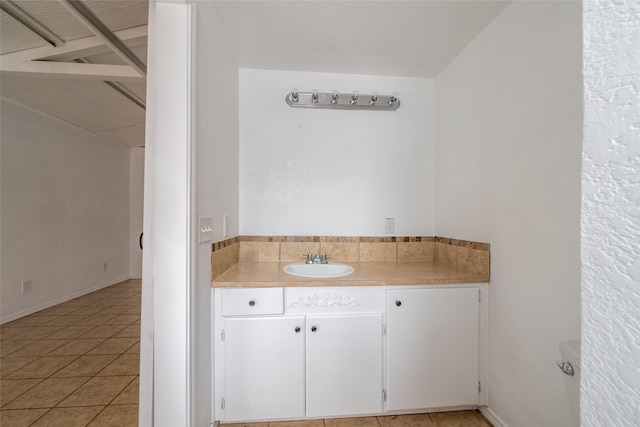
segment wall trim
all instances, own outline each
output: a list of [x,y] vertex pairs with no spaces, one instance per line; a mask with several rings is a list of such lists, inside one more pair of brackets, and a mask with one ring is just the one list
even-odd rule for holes
[[485,406],[482,406],[478,408],[479,410],[486,419],[493,424],[494,427],[508,427],[507,424],[502,421],[489,407]]
[[0,325],[16,320],[23,317],[46,309],[79,297],[116,284],[132,279],[141,279],[136,277],[126,276],[101,284],[92,287],[48,302],[0,319]]

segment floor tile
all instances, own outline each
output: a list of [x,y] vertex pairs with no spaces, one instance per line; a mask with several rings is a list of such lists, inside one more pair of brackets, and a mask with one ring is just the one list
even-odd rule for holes
[[82,335],[80,338],[107,338],[111,337],[126,327],[126,325],[108,325],[104,324],[95,328]]
[[99,372],[97,376],[139,375],[140,370],[140,359],[139,354],[123,354]]
[[325,427],[381,427],[376,417],[362,417],[360,418],[347,418],[325,419]]
[[74,314],[78,314],[73,312],[77,311],[77,307],[67,307],[59,305],[55,306],[41,312],[39,312],[43,315],[65,315],[73,313]]
[[98,313],[98,314],[103,315],[110,314],[114,315],[118,315],[122,314],[128,310],[130,309],[130,307],[125,305],[113,305],[115,306],[110,306],[105,308]]
[[130,314],[135,314],[139,315],[141,314],[141,310],[140,306],[135,306],[123,313]]
[[221,423],[220,426],[223,427],[269,427],[270,423],[266,422],[258,422],[256,423]]
[[25,410],[0,410],[0,426],[17,427],[27,427],[37,420],[49,410],[47,409],[29,409]]
[[121,354],[125,352],[135,344],[138,342],[138,338],[110,338],[89,352],[87,354]]
[[116,337],[132,337],[139,338],[140,336],[140,325],[129,325],[122,330],[113,336]]
[[49,408],[53,407],[79,388],[83,384],[90,378],[84,377],[77,378],[49,378],[44,380],[37,385],[10,402],[3,408],[8,409],[20,409],[43,408]]
[[413,414],[409,415],[404,415],[382,416],[377,417],[379,423],[381,427],[430,427],[435,425],[430,418],[428,414]]
[[76,356],[44,356],[7,376],[6,379],[24,379],[31,378],[35,379],[39,378],[42,379],[47,378],[56,372],[72,362],[78,357]]
[[85,355],[80,357],[53,375],[55,377],[63,377],[94,376],[118,357],[117,355]]
[[93,325],[86,325],[76,325],[68,326],[58,331],[47,337],[47,339],[75,339],[93,329],[97,326]]
[[74,310],[73,314],[80,314],[88,316],[94,315],[96,314],[104,308],[102,307],[95,307],[91,305],[86,305],[88,306],[79,307],[75,307]]
[[324,423],[322,419],[316,420],[296,420],[290,421],[270,422],[268,427],[323,427]]
[[64,328],[57,325],[57,327],[51,326],[40,326],[38,327],[32,327],[28,328],[22,333],[14,336],[10,339],[29,340],[38,340],[47,338],[54,333]]
[[60,316],[46,316],[35,314],[33,315],[29,315],[12,322],[12,326],[23,327],[44,326],[48,326],[46,324],[58,318]]
[[53,408],[35,423],[32,427],[86,427],[104,408],[104,406],[88,406],[86,407]]
[[132,404],[137,405],[139,401],[139,377],[136,377],[110,404],[116,405],[121,404]]
[[141,300],[140,296],[135,298],[131,298],[122,300],[119,304],[121,306],[127,306],[128,309],[135,306],[136,307],[140,305],[141,304]]
[[108,405],[135,377],[133,376],[111,376],[107,377],[93,377],[73,393],[57,405],[61,407],[80,406]]
[[12,373],[33,362],[37,360],[40,357],[8,357],[2,358],[0,365],[0,378],[5,378]]
[[86,315],[64,315],[58,317],[50,322],[47,323],[46,326],[68,326],[79,323],[88,316]]
[[88,325],[101,326],[106,325],[109,320],[110,320],[117,316],[113,314],[97,314],[89,316],[83,320],[83,325]]
[[102,307],[103,309],[114,305],[119,301],[114,299],[113,299],[103,296],[96,296],[95,301],[90,305],[97,307]]
[[86,339],[78,338],[80,339],[75,339],[49,353],[49,355],[81,355],[85,354],[92,349],[96,347],[100,344],[105,341],[105,338],[94,338]]
[[140,316],[133,314],[119,314],[114,317],[114,318],[107,322],[107,324],[119,324],[130,325],[134,322],[140,318]]
[[11,357],[24,357],[43,356],[47,355],[52,351],[56,349],[69,342],[69,340],[39,340],[22,348],[11,354]]
[[14,352],[26,346],[35,342],[35,340],[5,340],[0,342],[0,357],[4,357],[9,355]]
[[2,379],[0,382],[0,407],[3,406],[33,387],[43,380],[39,379],[20,379],[14,380]]
[[490,427],[492,426],[482,415],[479,411],[456,411],[454,412],[450,412],[430,413],[429,415],[434,424],[432,425],[439,427]]
[[3,340],[7,340],[15,336],[30,330],[30,328],[28,327],[17,327],[9,326],[7,325],[9,324],[0,326],[0,339]]
[[115,426],[122,427],[138,427],[138,405],[109,405],[88,425],[91,427],[111,427]]
[[125,354],[129,354],[133,353],[138,354],[140,353],[140,343],[138,340],[138,342],[125,352]]

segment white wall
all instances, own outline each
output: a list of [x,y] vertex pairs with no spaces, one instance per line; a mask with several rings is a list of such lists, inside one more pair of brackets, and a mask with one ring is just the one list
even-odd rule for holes
[[585,132],[583,162],[583,219],[582,223],[583,283],[582,386],[582,426],[637,426],[640,419],[640,233],[639,209],[640,201],[640,22],[640,2],[604,2],[585,2],[584,27]]
[[580,193],[582,102],[581,59],[581,7],[579,2],[513,2],[443,71],[437,80],[437,161],[436,228],[438,234],[491,243],[491,256],[489,402],[489,410],[507,426],[572,426],[562,375],[555,365],[560,340],[580,340]]
[[[196,114],[195,130],[196,144],[196,193],[194,222],[198,216],[212,217],[214,221],[214,242],[238,235],[238,176],[238,69],[228,50],[221,28],[220,19],[212,2],[198,2],[197,6],[196,37],[196,84],[195,88]],[[194,341],[195,349],[193,355],[195,369],[193,395],[193,417],[195,425],[209,425],[212,419],[211,394],[212,373],[211,368],[211,242],[197,245],[196,266]],[[229,232],[227,237],[223,236],[222,219],[225,214],[229,217]]]
[[[240,69],[240,233],[244,235],[385,235],[384,222],[386,217],[394,217],[397,235],[434,235],[433,151],[434,147],[434,81],[428,79],[264,70]],[[376,91],[382,94],[398,93],[402,106],[396,111],[355,111],[291,108],[285,102],[285,95],[293,88],[303,91],[311,90],[370,93]]]
[[[25,315],[129,277],[129,149],[109,142],[97,136],[35,111],[2,97],[1,155],[2,209],[1,320],[5,321]],[[22,280],[32,280],[32,292],[22,294],[21,289]],[[103,271],[104,262],[108,263],[107,271]]]
[[142,251],[140,248],[140,235],[143,231],[144,180],[144,147],[131,148],[130,157],[130,235],[129,239],[130,261],[130,277],[135,278],[142,278]]

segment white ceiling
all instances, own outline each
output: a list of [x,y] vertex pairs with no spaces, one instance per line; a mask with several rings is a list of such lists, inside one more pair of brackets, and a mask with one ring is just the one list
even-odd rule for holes
[[[195,0],[213,3],[222,23],[224,36],[240,67],[253,68],[433,78],[505,8],[509,0],[382,1],[227,1]],[[85,57],[95,64],[126,64],[105,45],[52,57],[65,48],[54,48],[2,11],[0,15],[0,49],[3,71],[0,88],[3,95],[121,144],[132,147],[144,145],[144,109],[131,102],[100,80],[83,78],[59,78],[28,77],[4,72],[5,63],[24,53],[46,50],[46,58],[71,62],[78,57]],[[127,37],[120,29],[146,30],[148,0],[83,0],[84,4],[113,32],[125,39],[125,44],[146,64],[146,37]],[[58,1],[44,0],[12,0],[21,8],[67,42],[89,40],[96,37]],[[137,82],[121,81],[129,90],[144,100],[145,94],[144,78]]]
[[481,0],[407,1],[216,1],[226,38],[236,50],[239,66],[249,68],[274,69],[433,78],[454,58],[510,3],[506,0],[488,1]]
[[[124,65],[124,61],[103,43],[98,43],[97,47],[66,53],[59,58],[50,57],[65,51],[74,41],[95,39],[93,32],[75,17],[59,1],[45,0],[12,0],[15,4],[67,43],[61,48],[54,48],[6,13],[0,11],[0,48],[3,71],[0,87],[2,95],[39,110],[120,144],[131,147],[144,146],[145,110],[132,102],[100,80],[83,78],[72,74],[55,76],[55,78],[31,77],[26,74],[7,74],[4,70],[5,65],[16,62],[15,56],[24,54],[28,60],[32,51],[47,58],[71,63],[74,59],[85,58],[94,64],[111,64]],[[84,4],[113,32],[130,28],[142,28],[144,36],[123,42],[142,62],[146,64],[146,28],[148,12],[148,0],[83,0]],[[122,85],[143,100],[145,99],[145,78],[140,78],[139,82],[121,81]]]

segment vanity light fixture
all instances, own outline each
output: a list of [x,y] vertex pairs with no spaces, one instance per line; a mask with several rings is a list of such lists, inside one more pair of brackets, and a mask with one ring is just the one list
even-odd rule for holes
[[380,95],[376,92],[369,94],[360,94],[356,91],[349,93],[340,93],[336,91],[330,92],[323,92],[315,91],[305,92],[294,89],[286,95],[285,100],[290,107],[319,108],[341,109],[394,111],[398,109],[400,105],[400,101],[396,94],[388,95]]

